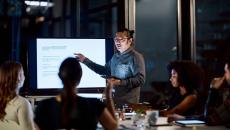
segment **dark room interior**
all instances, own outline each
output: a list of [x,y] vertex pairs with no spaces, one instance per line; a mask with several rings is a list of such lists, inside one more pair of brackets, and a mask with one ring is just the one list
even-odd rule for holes
[[[199,103],[204,104],[207,98],[211,81],[215,77],[221,77],[224,73],[224,69],[225,61],[230,58],[230,0],[37,0],[0,0],[0,63],[1,65],[4,61],[11,60],[22,63],[25,75],[25,82],[23,86],[20,90],[20,95],[28,98],[32,105],[36,105],[40,100],[57,95],[61,89],[51,89],[39,90],[36,85],[37,81],[37,65],[36,56],[38,55],[33,47],[39,38],[44,39],[105,39],[106,46],[105,55],[106,62],[110,60],[115,51],[115,47],[113,39],[117,31],[126,28],[130,30],[134,30],[134,46],[137,51],[143,54],[145,61],[145,66],[146,76],[144,85],[141,89],[140,94],[140,104],[146,104],[155,109],[164,109],[166,103],[171,97],[172,86],[170,83],[170,73],[167,67],[171,61],[179,60],[192,61],[201,67],[204,71],[205,76],[204,85],[200,89],[202,94]],[[97,93],[103,94],[105,86],[99,87],[78,88],[78,93],[98,94]],[[200,111],[203,111],[204,106],[201,106]]]

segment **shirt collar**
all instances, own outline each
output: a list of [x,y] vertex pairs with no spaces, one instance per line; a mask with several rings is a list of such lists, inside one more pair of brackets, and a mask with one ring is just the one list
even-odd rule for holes
[[123,53],[118,52],[119,55],[123,55],[128,53],[134,49],[133,47],[129,47],[126,51],[122,52]]

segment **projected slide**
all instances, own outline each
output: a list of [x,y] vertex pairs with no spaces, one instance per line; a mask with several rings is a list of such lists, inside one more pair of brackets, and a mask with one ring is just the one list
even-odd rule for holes
[[[106,52],[105,43],[105,39],[37,39],[37,89],[51,89],[62,88],[62,84],[58,76],[58,73],[59,67],[61,63],[65,58],[70,57],[74,57],[75,52],[84,54],[87,57],[97,63],[103,65],[105,64],[105,56]],[[83,73],[81,81],[78,87],[79,88],[86,88],[105,87],[106,85],[106,81],[97,74],[91,70],[87,68],[84,64],[81,63],[82,69],[83,69]]]

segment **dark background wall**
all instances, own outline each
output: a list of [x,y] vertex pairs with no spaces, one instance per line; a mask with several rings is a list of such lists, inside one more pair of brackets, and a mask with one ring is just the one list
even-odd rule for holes
[[[18,60],[22,62],[25,68],[26,76],[29,72],[27,70],[27,58],[28,56],[27,49],[31,39],[38,37],[55,37],[78,38],[112,38],[114,33],[119,29],[125,27],[125,0],[50,0],[55,3],[54,7],[32,7],[28,10],[29,5],[25,5],[23,0],[0,0],[0,59],[0,63],[8,59]],[[168,73],[166,67],[169,61],[178,59],[178,51],[183,49],[182,58],[191,59],[189,47],[190,45],[189,39],[190,33],[190,14],[189,10],[190,4],[190,0],[182,0],[182,18],[182,24],[184,28],[183,34],[182,49],[178,48],[177,29],[177,2],[180,0],[136,0],[135,30],[136,34],[136,49],[144,55],[146,66],[146,84],[141,91],[150,91],[153,85],[159,86],[168,84]],[[195,61],[203,67],[209,79],[223,74],[223,64],[225,57],[230,57],[229,50],[230,23],[229,16],[230,0],[196,0],[195,16],[196,20],[196,57]],[[25,88],[30,86],[25,83]]]
[[175,60],[177,57],[177,52],[176,48],[177,44],[177,0],[137,0],[136,3],[136,49],[143,53],[145,59],[146,69],[146,84],[144,89],[150,89],[149,85],[154,81],[161,82],[167,82],[168,80],[167,64],[172,60]]
[[[45,38],[101,38],[112,39],[114,34],[118,29],[123,28],[125,24],[124,13],[124,0],[58,0],[44,1],[47,2],[52,2],[54,6],[33,6],[26,4],[24,0],[0,0],[0,39],[1,43],[0,46],[0,63],[6,60],[13,60],[20,61],[23,65],[25,71],[26,79],[23,92],[25,92],[34,87],[29,84],[28,80],[30,80],[29,76],[30,72],[28,68],[28,57],[30,54],[28,52],[29,45],[36,41],[35,39],[40,37]],[[111,42],[107,42],[110,44]]]
[[[27,70],[27,60],[28,55],[27,50],[31,40],[37,37],[55,37],[78,38],[112,38],[114,33],[119,29],[125,27],[125,11],[124,0],[53,0],[54,6],[49,8],[43,7],[33,7],[26,5],[21,1],[23,5],[19,6],[22,14],[18,14],[14,11],[14,15],[6,14],[10,7],[6,6],[0,15],[1,20],[0,24],[1,36],[5,36],[0,38],[4,42],[1,46],[0,50],[1,56],[1,62],[7,59],[15,59],[22,62],[25,69],[26,77],[29,72]],[[141,52],[144,56],[146,64],[146,86],[141,89],[149,91],[152,82],[168,82],[168,77],[166,67],[169,61],[177,59],[177,52],[176,48],[177,44],[177,0],[136,0],[136,31],[136,44],[135,46],[137,50]],[[29,89],[30,85],[25,82],[25,88]],[[7,5],[9,5],[6,0],[1,0]],[[13,23],[20,23],[13,27]],[[17,32],[13,30],[18,30]]]

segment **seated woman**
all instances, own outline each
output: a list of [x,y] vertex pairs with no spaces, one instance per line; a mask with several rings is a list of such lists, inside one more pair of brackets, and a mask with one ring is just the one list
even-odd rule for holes
[[223,76],[218,78],[214,78],[211,82],[210,87],[209,94],[206,102],[204,114],[201,115],[185,116],[180,115],[176,114],[170,115],[168,121],[170,122],[175,120],[184,119],[196,119],[205,120],[208,125],[229,125],[230,123],[230,59],[226,60],[224,70],[224,72],[225,72]]
[[160,115],[165,116],[176,113],[176,114],[180,114],[185,116],[194,114],[196,109],[195,110],[198,96],[197,88],[202,86],[203,84],[203,79],[204,75],[203,71],[199,66],[192,62],[188,61],[174,61],[169,64],[168,68],[171,73],[171,77],[170,80],[172,85],[175,89],[175,91],[172,96],[168,103],[169,107],[167,110],[160,111]]
[[61,64],[59,70],[59,76],[63,84],[63,89],[59,96],[41,101],[35,111],[35,121],[38,126],[41,130],[47,130],[66,129],[89,130],[95,130],[97,127],[98,120],[106,130],[116,130],[118,126],[117,120],[115,116],[113,103],[112,96],[112,89],[113,83],[112,85],[109,81],[106,90],[107,106],[102,102],[100,100],[91,98],[91,99],[81,97],[76,94],[77,91],[76,88],[80,82],[82,74],[82,69],[79,63],[76,58],[66,58]]
[[19,95],[19,89],[23,86],[25,78],[23,68],[21,64],[17,62],[11,61],[5,61],[0,67],[0,130],[34,130],[35,128],[33,121],[33,111],[31,105],[28,100],[20,96]]

